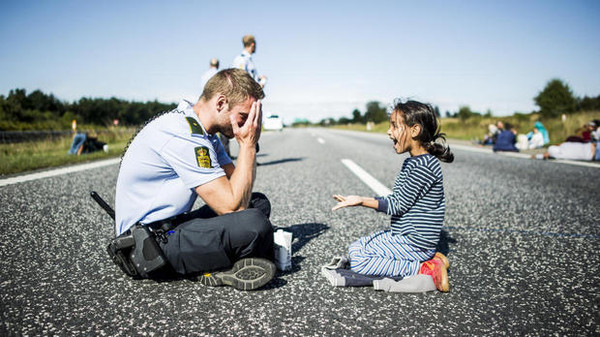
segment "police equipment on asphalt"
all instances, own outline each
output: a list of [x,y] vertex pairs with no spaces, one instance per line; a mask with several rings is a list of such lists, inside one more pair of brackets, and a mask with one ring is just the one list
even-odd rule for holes
[[[168,231],[173,227],[170,221],[160,221],[162,222],[150,225],[144,225],[137,223],[128,230],[119,236],[111,240],[107,248],[108,253],[114,263],[124,272],[128,275],[137,278],[145,278],[149,276],[168,264],[156,239],[166,242],[166,236]],[[108,214],[115,221],[115,212],[95,191],[91,191],[90,195]]]

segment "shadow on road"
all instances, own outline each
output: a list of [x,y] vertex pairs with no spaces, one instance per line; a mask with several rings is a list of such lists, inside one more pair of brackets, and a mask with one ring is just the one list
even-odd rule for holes
[[[263,157],[268,156],[268,153],[261,153],[256,155],[257,159],[259,157]],[[231,158],[229,159],[236,160],[237,158],[237,156],[232,155],[228,156]]]
[[331,227],[322,223],[305,223],[303,224],[296,224],[282,229],[293,233],[292,254],[292,270],[283,273],[287,274],[294,273],[301,270],[301,264],[305,257],[297,253],[310,241],[318,237]]
[[[266,286],[261,289],[264,290],[282,287],[287,283],[287,281],[278,277],[278,276],[295,273],[301,270],[301,264],[305,257],[297,254],[309,241],[318,237],[331,227],[322,223],[302,223],[280,228],[293,233],[292,254],[292,269],[284,272],[279,272],[273,280]],[[197,282],[200,275],[177,275],[171,270],[165,270],[165,272],[155,276],[153,280],[158,283],[163,282],[168,282],[186,280]]]
[[268,162],[262,162],[261,161],[260,166],[275,165],[290,162],[294,162],[303,160],[305,158],[284,158],[286,159],[282,159]]
[[285,228],[287,230],[293,232],[294,241],[292,245],[292,251],[297,252],[305,245],[311,240],[319,236],[329,229],[329,226],[321,223],[306,223],[304,224],[298,224]]
[[451,237],[450,236],[448,232],[444,230],[442,230],[440,234],[440,240],[437,246],[437,251],[438,251],[447,256],[449,254],[450,250],[450,249],[449,245],[457,243],[457,240]]

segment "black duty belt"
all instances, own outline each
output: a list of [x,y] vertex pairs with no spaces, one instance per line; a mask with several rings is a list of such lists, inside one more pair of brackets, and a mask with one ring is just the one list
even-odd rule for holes
[[[168,232],[183,221],[186,217],[187,213],[145,225],[137,223],[120,235],[110,241],[107,250],[113,262],[122,269],[123,272],[133,277],[148,277],[168,264],[168,263],[157,240],[161,240],[166,243]],[[108,214],[115,222],[115,215],[114,211],[95,191],[91,191],[90,195]]]

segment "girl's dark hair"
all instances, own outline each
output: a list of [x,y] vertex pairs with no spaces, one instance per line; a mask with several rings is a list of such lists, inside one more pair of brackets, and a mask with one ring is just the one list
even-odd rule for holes
[[[418,123],[421,127],[421,133],[414,138],[419,141],[428,152],[442,161],[450,163],[454,160],[454,155],[445,143],[446,138],[444,133],[440,133],[440,127],[434,110],[429,104],[425,104],[415,101],[410,100],[404,103],[396,100],[392,110],[400,112],[406,125],[411,127]],[[437,142],[438,139],[442,139],[443,143]]]

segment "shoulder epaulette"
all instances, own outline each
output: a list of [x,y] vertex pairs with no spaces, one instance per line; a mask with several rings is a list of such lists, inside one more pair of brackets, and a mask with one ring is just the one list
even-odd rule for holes
[[186,119],[190,127],[191,132],[192,134],[196,134],[205,135],[205,134],[202,128],[196,120],[192,117],[187,116]]

